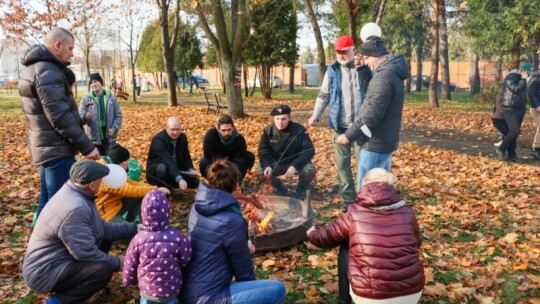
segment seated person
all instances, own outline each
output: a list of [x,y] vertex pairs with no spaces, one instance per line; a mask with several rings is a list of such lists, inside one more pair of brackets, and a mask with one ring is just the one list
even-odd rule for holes
[[367,172],[362,181],[362,187],[358,193],[355,203],[349,205],[347,212],[343,213],[338,219],[321,229],[310,228],[307,232],[308,239],[314,245],[321,248],[333,248],[347,241],[350,245],[350,257],[348,265],[350,282],[350,294],[354,303],[418,303],[425,283],[424,268],[419,258],[419,251],[422,241],[414,210],[404,202],[394,187],[395,177],[384,169],[376,168]]
[[290,116],[291,108],[286,105],[282,104],[275,107],[271,112],[275,122],[265,127],[259,145],[260,171],[266,176],[271,177],[272,181],[272,185],[277,191],[277,195],[287,195],[288,191],[285,185],[279,180],[278,176],[285,175],[288,179],[298,174],[299,178],[298,184],[296,188],[295,197],[299,199],[304,199],[306,190],[307,190],[317,171],[311,161],[315,154],[315,150],[310,137],[305,128],[301,125],[292,121]]
[[[150,191],[156,189],[166,195],[170,194],[169,189],[162,187],[158,188],[156,186],[132,180],[128,175],[127,181],[122,187],[115,189],[111,188],[104,183],[102,183],[99,189],[96,200],[96,205],[102,219],[106,221],[125,222],[123,221],[133,222],[140,213],[142,198]],[[110,146],[109,157],[112,163],[121,166],[124,170],[128,171],[128,161],[130,158],[130,154],[128,150],[120,145],[116,143]]]
[[245,176],[246,172],[253,166],[255,159],[254,154],[248,151],[245,139],[237,130],[234,125],[233,119],[228,115],[223,115],[218,118],[216,127],[211,128],[204,137],[203,146],[204,157],[199,162],[199,171],[205,178],[207,177],[206,172],[207,167],[215,160],[220,159],[226,159],[236,164],[241,172],[240,183]]
[[182,131],[180,120],[176,117],[168,117],[166,128],[155,135],[152,139],[148,156],[146,171],[147,171],[147,179],[150,184],[166,187],[178,188],[183,191],[189,188],[193,189],[197,187],[199,183],[198,174],[194,169],[189,150],[187,137]]
[[45,303],[82,303],[100,290],[106,287],[114,272],[119,271],[123,264],[124,256],[112,256],[98,249],[99,245],[104,241],[113,241],[121,239],[131,239],[137,232],[137,225],[133,223],[106,223],[100,218],[94,200],[104,176],[109,175],[109,168],[94,161],[85,160],[75,162],[70,170],[70,178],[58,192],[52,197],[43,210],[28,243],[22,269],[24,279],[26,283],[32,290],[42,293],[53,293]]
[[207,183],[201,183],[197,192],[194,203],[189,216],[188,226],[192,248],[191,260],[185,270],[185,274],[181,296],[184,303],[237,303],[278,304],[284,301],[286,294],[286,289],[281,282],[274,280],[257,280],[250,254],[256,250],[248,241],[248,226],[240,210],[240,203],[231,195],[238,187],[240,173],[236,165],[226,160],[216,160],[207,169]]

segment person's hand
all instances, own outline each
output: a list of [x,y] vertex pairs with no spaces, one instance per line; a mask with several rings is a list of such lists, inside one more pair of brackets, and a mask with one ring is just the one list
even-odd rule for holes
[[308,120],[308,124],[311,126],[315,126],[318,125],[319,121],[319,119],[316,115],[312,115]]
[[90,153],[85,156],[86,158],[94,160],[99,160],[100,158],[100,154],[97,148],[94,148]]
[[293,178],[295,176],[296,172],[297,172],[295,167],[294,166],[290,166],[286,172],[285,175],[288,178]]
[[254,254],[255,253],[256,249],[254,245],[251,240],[248,240],[248,246],[250,254]]
[[124,265],[125,256],[121,255],[118,255],[118,257],[120,261],[120,267],[119,271],[123,271]]
[[540,106],[536,108],[535,111],[540,113]]
[[264,169],[263,174],[265,176],[270,176],[272,173],[272,168],[270,167],[268,167]]
[[354,60],[354,64],[356,68],[358,68],[365,65],[365,63],[363,59],[363,56],[360,54],[355,54]]
[[110,137],[114,135],[115,133],[115,129],[113,128],[109,128],[108,131],[108,136]]
[[344,135],[346,134],[341,134],[341,136],[340,134],[336,140],[336,143],[342,145],[346,145],[350,143],[349,139]]
[[309,238],[310,233],[316,230],[315,226],[311,226],[306,232],[306,234]]
[[89,121],[92,119],[92,113],[88,112],[85,116],[85,118],[88,122]]
[[179,188],[181,191],[185,191],[187,188],[187,182],[183,179],[179,181],[178,186],[179,184]]
[[192,168],[188,170],[187,173],[188,175],[195,176],[199,176],[199,173],[194,169]]
[[143,225],[141,224],[137,224],[137,232],[139,232],[143,230]]
[[171,194],[170,193],[169,189],[168,189],[164,187],[158,187],[160,188],[156,189],[162,193],[167,196]]

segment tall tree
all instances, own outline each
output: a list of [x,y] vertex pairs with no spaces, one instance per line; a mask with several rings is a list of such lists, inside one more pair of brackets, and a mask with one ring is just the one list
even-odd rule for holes
[[300,55],[299,60],[301,64],[312,64],[314,60],[314,56],[310,46],[307,46],[304,50]]
[[439,49],[441,65],[442,73],[441,72],[442,100],[451,100],[450,82],[450,78],[448,48],[447,24],[446,11],[446,0],[439,0],[439,9],[438,13],[439,29],[440,49]]
[[[194,0],[195,8],[201,25],[205,33],[207,38],[219,52],[219,59],[226,90],[229,114],[235,118],[240,118],[244,116],[243,107],[243,102],[239,83],[235,87],[235,75],[237,67],[241,69],[241,54],[245,31],[244,26],[246,12],[246,0],[231,0],[229,9],[231,22],[227,25],[224,7],[224,2],[217,0],[210,0],[208,4],[203,4],[201,0]],[[214,33],[210,27],[209,21],[210,17],[213,21]]]
[[[162,42],[162,54],[167,77],[168,89],[168,106],[177,106],[178,104],[176,92],[176,74],[174,70],[174,56],[180,20],[180,0],[155,0],[159,13],[160,26]],[[174,23],[172,30],[171,30],[169,14],[172,14]]]
[[432,38],[431,63],[430,81],[429,88],[429,105],[434,108],[439,107],[437,92],[438,73],[439,63],[439,18],[440,0],[432,0],[432,26],[431,30]]
[[295,70],[296,62],[298,58],[296,41],[298,29],[298,18],[297,20],[298,5],[296,0],[290,0],[292,5],[291,14],[291,18],[290,25],[295,25],[294,26],[294,31],[292,26],[291,27],[295,34],[289,37],[294,37],[294,40],[289,43],[288,55],[286,59],[287,64],[289,67],[289,93],[294,93],[294,82]]
[[344,3],[346,8],[346,12],[348,24],[348,31],[349,35],[353,40],[356,44],[359,42],[357,38],[357,15],[359,11],[359,7],[357,6],[359,1],[360,0],[342,0]]
[[377,17],[375,23],[380,24],[384,15],[387,2],[387,0],[381,0],[377,14]]
[[314,8],[314,0],[304,0],[304,3],[307,15],[313,29],[314,34],[317,47],[317,62],[318,60],[320,78],[318,79],[323,79],[326,72],[326,60],[325,51],[323,43],[321,31],[318,22],[316,14]]

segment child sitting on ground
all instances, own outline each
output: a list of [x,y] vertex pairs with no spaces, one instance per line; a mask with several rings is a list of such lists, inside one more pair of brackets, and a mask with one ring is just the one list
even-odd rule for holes
[[169,303],[174,304],[182,286],[182,268],[190,261],[192,251],[190,242],[186,236],[176,229],[169,226],[170,210],[169,201],[163,193],[157,190],[152,190],[144,197],[142,205],[142,222],[143,228],[131,241],[125,257],[123,271],[123,285],[138,285],[141,294],[140,303]]

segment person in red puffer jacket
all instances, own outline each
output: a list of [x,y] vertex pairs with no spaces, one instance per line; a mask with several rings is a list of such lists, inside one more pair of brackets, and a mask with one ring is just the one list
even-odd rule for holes
[[326,248],[335,247],[348,240],[350,248],[349,257],[349,265],[350,293],[354,303],[403,303],[418,303],[425,283],[424,267],[419,259],[419,248],[422,241],[414,210],[403,201],[394,187],[395,177],[384,169],[376,168],[367,172],[363,180],[363,186],[357,195],[355,203],[350,205],[347,212],[342,214],[338,219],[323,229],[316,229],[312,226],[307,232],[309,241],[317,247]]

